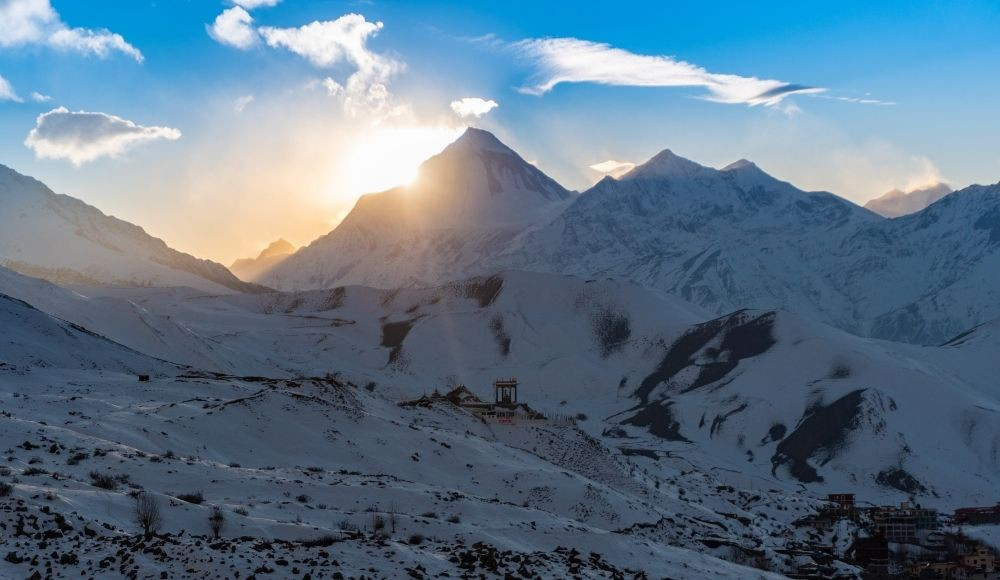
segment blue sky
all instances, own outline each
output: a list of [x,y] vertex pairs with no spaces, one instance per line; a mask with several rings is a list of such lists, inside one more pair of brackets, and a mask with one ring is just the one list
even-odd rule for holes
[[[1000,33],[1000,6],[995,2],[809,2],[789,8],[788,3],[706,2],[561,3],[557,2],[354,2],[278,0],[90,0],[0,0],[0,67],[0,76],[8,82],[8,100],[0,100],[0,162],[141,226],[180,249],[227,262],[282,236],[300,245],[333,227],[365,187],[386,187],[468,124],[489,129],[565,185],[582,190],[602,175],[589,166],[606,161],[641,162],[665,147],[709,166],[749,157],[772,174],[808,189],[827,189],[860,203],[893,187],[912,187],[941,178],[955,186],[1000,181]],[[498,104],[480,117],[459,117],[450,104],[466,96]],[[211,29],[224,10],[253,20],[235,33]],[[778,98],[763,103],[749,78],[775,82]],[[295,31],[312,23],[334,23],[310,37]],[[35,19],[12,24],[27,9]]]

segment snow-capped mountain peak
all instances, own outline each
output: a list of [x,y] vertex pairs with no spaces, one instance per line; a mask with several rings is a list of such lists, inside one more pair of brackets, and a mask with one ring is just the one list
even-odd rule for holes
[[[437,219],[488,220],[522,221],[531,217],[518,214],[529,213],[537,206],[569,199],[570,192],[529,163],[487,131],[469,128],[459,139],[422,164],[417,181],[406,189],[407,196],[420,198],[414,210],[424,213],[439,211]],[[504,200],[484,203],[471,200],[491,198]],[[435,207],[442,203],[447,203],[446,207]]]
[[310,289],[353,283],[392,287],[418,282],[436,282],[462,272],[486,255],[495,254],[507,247],[513,239],[528,229],[550,221],[574,198],[573,194],[486,131],[470,127],[459,139],[423,163],[415,183],[387,191],[363,196],[338,227],[271,270],[260,280],[289,289]]
[[636,167],[624,175],[621,180],[643,179],[673,177],[689,177],[711,171],[711,169],[677,155],[669,149],[664,149],[646,162]]
[[468,127],[462,135],[455,141],[447,146],[445,151],[456,149],[462,149],[478,151],[492,151],[509,154],[516,154],[512,150],[503,143],[494,135],[488,131],[473,127]]
[[755,168],[756,169],[760,168],[753,162],[744,158],[742,158],[728,165],[721,169],[721,171],[732,171]]
[[886,217],[892,218],[914,213],[923,209],[952,193],[953,189],[945,183],[935,183],[907,191],[895,188],[877,198],[868,201],[864,207]]

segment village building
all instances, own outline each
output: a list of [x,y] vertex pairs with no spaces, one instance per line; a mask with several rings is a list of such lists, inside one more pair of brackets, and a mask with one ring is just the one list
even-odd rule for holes
[[994,553],[990,550],[984,547],[979,547],[972,553],[961,557],[961,564],[979,571],[994,572],[996,564],[996,558]]
[[824,513],[836,519],[850,519],[852,520],[856,518],[855,495],[850,493],[837,493],[833,494],[829,494],[827,500],[829,504]]
[[482,421],[503,425],[510,425],[520,422],[529,421],[568,422],[558,418],[552,419],[534,410],[518,400],[518,382],[516,378],[505,378],[494,381],[494,402],[485,402],[463,384],[444,394],[436,390],[430,395],[425,395],[418,399],[400,402],[401,406],[418,406],[427,407],[437,403],[449,403],[467,410]]
[[886,506],[873,509],[871,515],[876,531],[889,542],[906,543],[915,543],[917,539],[917,532],[923,530],[933,530],[939,527],[937,510],[912,505],[908,502],[902,502],[899,507],[891,506]]
[[1000,524],[1000,502],[997,505],[989,507],[978,507],[962,508],[955,510],[953,517],[954,522],[958,523],[974,525],[983,524]]

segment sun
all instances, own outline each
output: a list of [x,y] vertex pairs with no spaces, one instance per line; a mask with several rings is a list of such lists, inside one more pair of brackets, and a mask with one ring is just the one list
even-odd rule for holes
[[409,184],[416,178],[419,165],[428,158],[437,153],[461,135],[463,128],[407,126],[375,128],[360,136],[356,142],[351,144],[340,165],[340,175],[345,193],[352,196],[382,191],[401,185]]

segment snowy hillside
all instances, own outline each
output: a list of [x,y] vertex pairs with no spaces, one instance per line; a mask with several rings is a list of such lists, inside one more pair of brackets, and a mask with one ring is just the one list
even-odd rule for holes
[[22,301],[0,293],[0,326],[3,330],[0,340],[0,371],[8,376],[4,382],[17,382],[13,377],[23,375],[33,368],[48,368],[106,370],[122,373],[143,373],[171,370],[174,365],[147,357],[120,344],[111,341],[84,328],[59,319],[38,310]]
[[[46,313],[79,326],[152,357],[209,371],[230,372],[237,367],[246,373],[262,372],[271,368],[258,365],[253,357],[233,350],[210,339],[199,335],[170,318],[149,311],[130,300],[112,297],[86,296],[82,292],[92,292],[82,288],[77,291],[69,290],[39,279],[24,276],[0,266],[0,293],[27,302]],[[192,289],[159,289],[167,294],[175,292],[192,298],[205,295]]]
[[403,286],[414,282],[427,284],[454,278],[483,258],[500,252],[519,234],[529,227],[549,220],[567,204],[573,195],[485,131],[470,128],[456,141],[421,166],[417,180],[411,185],[363,197],[338,227],[275,267],[260,279],[262,284],[285,290],[329,288],[339,285],[362,284],[388,288]]
[[[494,379],[514,375],[522,382],[522,398],[544,413],[583,417],[579,427],[613,447],[641,449],[656,456],[682,457],[707,469],[727,467],[779,487],[804,483],[817,492],[844,490],[895,500],[914,493],[949,505],[987,500],[1000,469],[990,452],[1000,428],[1000,399],[991,386],[1000,364],[987,354],[1000,337],[984,326],[948,347],[922,347],[865,339],[786,313],[744,311],[717,319],[665,294],[630,283],[521,272],[511,272],[425,290],[383,291],[359,286],[301,293],[196,297],[156,291],[130,290],[131,300],[235,351],[250,355],[290,376],[341,376],[392,398],[411,397],[464,384],[486,400]],[[928,412],[946,427],[929,437],[923,432]],[[956,462],[941,464],[942,452]]]
[[61,284],[127,286],[187,286],[218,293],[257,291],[256,287],[240,281],[222,265],[173,250],[162,241],[147,234],[140,227],[104,214],[95,208],[69,196],[55,194],[40,182],[0,165],[0,204],[3,208],[0,218],[0,265],[27,275],[46,279]]
[[[1,270],[0,292],[19,293],[42,309],[98,324],[125,347],[8,297],[4,325],[17,338],[1,345],[0,397],[9,416],[0,417],[0,438],[13,442],[1,480],[14,482],[10,497],[0,499],[0,526],[53,531],[43,551],[32,534],[14,533],[0,572],[23,576],[49,559],[67,570],[178,571],[192,577],[230,569],[321,577],[323,569],[393,578],[403,569],[426,575],[465,571],[601,578],[637,572],[683,578],[766,577],[762,569],[789,574],[818,564],[828,574],[857,572],[842,560],[851,530],[842,526],[822,533],[792,525],[815,511],[826,492],[854,492],[871,501],[893,502],[912,497],[940,509],[992,501],[1000,469],[993,451],[1000,443],[1000,398],[992,385],[998,369],[996,323],[982,325],[942,347],[922,347],[865,339],[783,312],[743,311],[717,318],[666,293],[625,281],[512,271],[426,289],[384,290],[358,286],[293,293],[211,295],[183,289],[97,288],[85,296]],[[510,425],[481,420],[443,398],[400,405],[463,384],[481,399],[492,400],[492,380],[509,375],[520,379],[519,400],[551,419]],[[144,541],[136,532],[129,492],[150,491],[162,507],[164,536]],[[200,347],[216,372],[172,366],[128,349],[157,347],[159,337],[179,360]],[[225,527],[218,542],[207,537],[212,507],[224,512]],[[150,372],[153,380],[139,383],[136,372]]]
[[[905,340],[927,344],[939,344],[974,326],[1000,317],[1000,183],[989,186],[971,186],[947,196],[920,212],[884,222],[877,228],[862,228],[842,250],[837,262],[855,273],[848,279],[847,292],[859,302],[871,318],[868,334],[892,340]],[[863,250],[865,254],[853,256]]]

